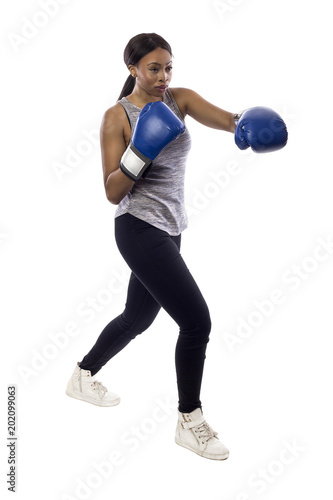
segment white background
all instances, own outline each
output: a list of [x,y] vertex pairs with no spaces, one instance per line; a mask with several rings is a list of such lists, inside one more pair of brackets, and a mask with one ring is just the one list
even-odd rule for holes
[[[41,1],[2,2],[1,13],[1,202],[0,219],[2,377],[1,382],[1,492],[7,493],[7,384],[17,384],[18,436],[17,499],[51,500],[120,498],[242,500],[294,498],[329,498],[332,494],[332,403],[332,280],[333,276],[332,175],[330,117],[332,113],[331,24],[328,1],[291,0],[185,0],[127,2],[70,0],[45,14]],[[168,40],[174,53],[173,86],[189,87],[223,109],[234,112],[259,104],[273,108],[284,117],[290,134],[287,148],[264,156],[238,150],[231,134],[209,129],[187,118],[193,142],[187,168],[186,195],[190,226],[183,235],[182,254],[209,304],[213,323],[202,389],[204,415],[231,451],[228,461],[208,461],[174,444],[177,399],[174,360],[177,326],[162,310],[153,326],[105,366],[98,377],[109,389],[121,395],[121,404],[113,408],[99,408],[65,396],[66,384],[76,364],[91,347],[104,326],[123,310],[128,270],[114,243],[114,209],[105,198],[97,133],[105,110],[115,103],[128,73],[122,59],[123,49],[132,35],[155,31]],[[75,165],[59,176],[54,165],[63,164],[72,150],[78,151]],[[225,174],[232,163],[238,172],[220,185],[212,177]],[[90,297],[94,297],[100,310],[81,315]],[[238,332],[241,320],[249,325],[243,339]],[[281,303],[271,303],[273,290],[279,290]],[[117,451],[122,458],[111,468],[112,457]],[[266,315],[258,310],[258,303],[266,305]],[[172,410],[159,406],[173,402]]]

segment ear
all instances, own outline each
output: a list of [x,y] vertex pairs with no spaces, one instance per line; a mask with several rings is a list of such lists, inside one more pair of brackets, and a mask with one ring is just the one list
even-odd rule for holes
[[137,74],[137,70],[135,66],[133,65],[129,65],[128,68],[132,77],[135,78],[136,78]]

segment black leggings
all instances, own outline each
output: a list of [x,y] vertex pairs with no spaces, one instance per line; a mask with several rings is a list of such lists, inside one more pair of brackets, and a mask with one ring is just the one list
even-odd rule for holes
[[205,301],[196,283],[186,265],[180,253],[181,235],[173,237],[167,233],[127,213],[115,219],[115,233],[117,245],[124,259],[132,270],[125,309],[122,314],[111,321],[103,330],[93,347],[80,363],[80,367],[91,371],[92,376],[96,373],[114,356],[139,334],[146,330],[153,322],[161,307],[175,320],[180,330],[176,346],[175,357],[179,403],[178,409],[182,412],[190,412],[201,406],[200,393],[207,344],[211,328],[210,314]]

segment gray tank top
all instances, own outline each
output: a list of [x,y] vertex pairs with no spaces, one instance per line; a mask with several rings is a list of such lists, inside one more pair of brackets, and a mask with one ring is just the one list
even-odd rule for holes
[[[175,140],[168,144],[153,161],[153,165],[146,177],[138,180],[130,191],[119,204],[115,213],[115,218],[128,213],[166,232],[172,236],[177,236],[186,228],[188,223],[184,200],[184,187],[186,160],[191,146],[191,138],[188,130],[185,126],[185,132]],[[124,108],[129,119],[132,131],[141,110],[124,96],[119,102]],[[184,119],[170,90],[168,88],[163,97],[163,101],[184,123]]]

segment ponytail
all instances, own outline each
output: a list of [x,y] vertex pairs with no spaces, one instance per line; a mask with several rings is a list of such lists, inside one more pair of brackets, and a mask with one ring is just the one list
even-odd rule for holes
[[[157,48],[161,48],[167,50],[172,57],[172,51],[170,46],[160,35],[153,33],[143,33],[133,37],[128,43],[124,51],[124,61],[127,68],[132,65],[136,66],[143,57]],[[125,83],[118,99],[118,100],[131,94],[135,86],[135,79],[130,74]]]
[[118,96],[118,101],[122,99],[122,97],[126,97],[127,95],[131,94],[134,88],[135,84],[135,78],[131,75],[129,75],[123,87],[119,97]]

